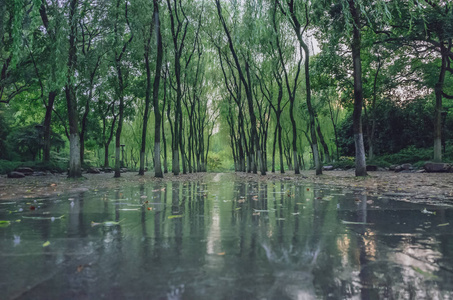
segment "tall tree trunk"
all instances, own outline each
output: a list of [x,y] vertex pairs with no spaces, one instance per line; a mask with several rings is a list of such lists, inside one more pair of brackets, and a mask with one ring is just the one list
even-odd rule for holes
[[282,127],[279,121],[278,122],[278,138],[279,154],[280,168],[280,172],[281,174],[285,173],[284,168],[283,155],[282,138]]
[[145,101],[145,107],[143,117],[143,123],[141,143],[140,160],[139,175],[144,175],[145,171],[145,161],[146,143],[147,131],[149,115],[149,110],[151,99],[151,74],[149,57],[150,53],[150,41],[152,37],[153,29],[154,26],[151,23],[150,27],[148,39],[145,45],[144,58],[145,62],[146,76]]
[[78,125],[78,119],[77,102],[72,79],[75,71],[76,57],[76,29],[77,23],[75,19],[77,6],[77,0],[70,0],[69,21],[70,26],[69,41],[69,49],[67,81],[65,88],[65,93],[67,102],[69,125],[69,130],[70,152],[69,171],[68,178],[74,178],[81,177],[80,144]]
[[45,162],[49,162],[50,160],[51,138],[51,120],[54,102],[56,97],[57,93],[56,91],[50,91],[48,97],[48,102],[46,108],[46,112],[43,125],[44,129],[43,144],[43,161]]
[[442,162],[442,114],[443,106],[442,108],[443,92],[443,87],[446,73],[447,63],[448,57],[447,56],[449,51],[446,51],[445,47],[441,45],[441,51],[442,61],[441,68],[438,81],[435,87],[435,96],[436,100],[435,105],[434,130],[434,153],[433,162]]
[[164,113],[166,106],[166,92],[167,92],[166,88],[167,79],[165,75],[164,80],[164,98],[163,103],[161,123],[162,129],[163,153],[164,151],[164,161],[163,163],[164,173],[168,173],[167,154],[167,144],[166,142],[164,117]]
[[157,53],[155,74],[153,86],[153,103],[154,109],[155,123],[154,142],[155,140],[154,149],[154,163],[155,177],[163,177],[161,162],[160,140],[161,138],[160,126],[161,122],[161,114],[159,104],[159,88],[161,76],[163,56],[162,36],[161,33],[159,11],[159,0],[153,0],[154,4],[154,17],[156,26],[157,42]]
[[276,145],[278,133],[278,124],[277,124],[274,131],[274,137],[272,153],[272,168],[271,172],[274,173],[275,173],[275,163]]
[[[123,167],[120,163],[124,163],[120,158],[120,151],[121,141],[120,143],[121,136],[124,117],[124,84],[121,64],[122,58],[126,51],[127,45],[131,42],[133,38],[133,33],[128,40],[124,44],[120,53],[115,50],[115,65],[117,73],[118,85],[119,111],[119,116],[117,129],[115,137],[115,168],[114,177],[117,178],[121,176],[120,168]],[[117,12],[114,30],[115,38],[115,47],[118,44],[117,39],[119,38],[118,27],[118,17],[120,4],[121,0],[117,0]],[[125,15],[127,24],[130,25],[127,17],[128,2],[126,0],[125,5]],[[124,159],[124,157],[121,158]]]
[[119,84],[119,101],[120,99],[119,106],[119,115],[118,124],[115,136],[115,166],[114,177],[117,178],[121,176],[121,167],[125,167],[120,163],[125,163],[120,159],[121,151],[121,142],[120,142],[123,123],[124,115],[124,101],[123,88],[124,90],[123,81],[121,67],[117,61],[117,73]]
[[297,157],[298,157],[297,152],[297,132],[296,123],[294,117],[294,98],[290,103],[290,117],[292,129],[292,147],[294,163],[294,170],[295,174],[300,174],[300,171],[298,162]]
[[356,176],[367,176],[366,167],[366,162],[362,128],[362,118],[361,114],[362,110],[363,102],[362,73],[361,66],[361,35],[359,26],[360,22],[360,12],[356,5],[354,0],[348,0],[351,14],[353,21],[353,36],[351,48],[352,48],[354,87],[354,99],[353,122],[353,127],[355,146],[355,162],[356,166],[355,173]]
[[325,140],[321,130],[320,124],[318,118],[316,118],[316,128],[319,139],[325,155],[325,162],[331,162],[331,157],[330,155],[328,146]]

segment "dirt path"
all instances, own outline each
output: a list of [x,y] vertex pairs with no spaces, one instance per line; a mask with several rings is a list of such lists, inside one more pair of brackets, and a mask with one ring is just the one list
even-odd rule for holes
[[[345,187],[353,189],[363,189],[371,195],[385,195],[403,197],[408,197],[412,201],[422,200],[427,201],[447,201],[453,203],[453,174],[429,173],[405,173],[383,172],[369,172],[370,176],[363,178],[356,178],[353,171],[334,171],[326,172],[321,176],[315,176],[314,171],[305,171],[300,175],[295,175],[292,171],[284,174],[276,173],[269,173],[265,176],[243,173],[236,174],[240,180],[290,180],[299,181],[310,184],[318,184]],[[176,176],[167,173],[164,179],[155,179],[150,172],[143,176],[137,176],[135,172],[123,173],[121,178],[113,178],[113,173],[101,174],[85,174],[84,179],[74,180],[67,179],[65,175],[51,175],[39,177],[29,177],[18,179],[8,179],[4,176],[0,177],[0,200],[52,196],[67,193],[95,190],[109,189],[158,181],[175,181],[198,180],[205,177],[206,173],[193,174]]]
[[66,193],[75,193],[85,191],[94,191],[106,189],[113,189],[121,187],[143,184],[159,181],[176,181],[197,180],[202,178],[207,175],[203,173],[175,176],[167,173],[164,178],[160,179],[153,177],[153,173],[148,172],[143,176],[138,176],[136,171],[135,172],[122,173],[120,178],[113,178],[113,173],[91,174],[84,174],[82,179],[67,179],[67,176],[62,174],[41,176],[28,176],[24,178],[14,179],[9,179],[4,176],[0,176],[0,201],[4,200],[55,196]]
[[325,171],[323,175],[319,176],[315,175],[314,171],[304,171],[299,175],[295,175],[292,171],[285,174],[276,173],[263,176],[248,174],[238,174],[243,179],[278,180],[294,180],[318,184],[343,187],[354,189],[361,189],[372,195],[384,195],[392,197],[406,197],[408,201],[415,202],[449,202],[453,204],[453,173],[397,173],[388,171],[368,172],[370,176],[364,177],[355,177],[353,169],[348,171]]

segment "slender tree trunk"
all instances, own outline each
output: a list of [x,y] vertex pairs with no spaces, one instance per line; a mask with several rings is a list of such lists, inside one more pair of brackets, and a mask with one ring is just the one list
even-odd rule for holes
[[115,168],[114,177],[117,178],[121,176],[120,168],[124,166],[121,165],[120,154],[121,148],[120,150],[121,142],[120,142],[123,123],[124,115],[124,107],[123,84],[123,79],[121,70],[121,66],[117,62],[117,71],[119,83],[119,101],[120,99],[119,106],[119,115],[118,124],[115,137]]
[[331,157],[329,151],[329,149],[327,143],[326,143],[323,135],[321,129],[318,118],[317,120],[316,118],[316,128],[319,139],[325,155],[325,161],[327,162],[331,162]]
[[435,105],[434,130],[434,153],[433,162],[442,162],[442,109],[443,87],[445,78],[448,56],[446,49],[442,45],[441,47],[442,63],[439,78],[436,84],[435,89],[435,96],[436,100]]
[[353,122],[353,127],[355,146],[356,169],[355,172],[356,176],[367,176],[366,167],[366,162],[362,129],[362,115],[361,117],[363,102],[362,73],[361,66],[361,58],[360,54],[361,48],[361,35],[359,26],[360,22],[360,13],[356,5],[354,0],[348,0],[351,14],[354,23],[353,26],[353,38],[351,48],[352,48],[354,87],[354,99]]
[[81,177],[80,144],[78,125],[78,119],[77,102],[72,79],[75,70],[76,58],[76,29],[77,23],[75,19],[77,4],[77,0],[71,0],[70,4],[69,17],[70,30],[69,39],[69,50],[68,67],[67,82],[65,87],[65,91],[67,103],[69,124],[69,131],[70,151],[69,172],[68,177],[73,178]]
[[163,56],[162,36],[161,33],[159,11],[159,5],[158,0],[154,0],[154,18],[156,23],[157,43],[157,54],[155,76],[153,86],[153,99],[155,122],[155,127],[154,138],[155,142],[154,149],[154,163],[155,177],[159,177],[162,178],[163,176],[161,164],[160,145],[161,134],[160,130],[161,118],[161,114],[159,104],[159,88],[161,76]]
[[146,145],[147,131],[149,115],[149,109],[151,101],[151,74],[149,57],[150,53],[150,41],[152,34],[154,26],[150,25],[149,39],[145,47],[144,57],[145,61],[146,77],[145,100],[145,107],[143,117],[143,124],[141,141],[140,158],[140,165],[138,174],[143,176],[145,172],[145,159]]
[[279,121],[278,122],[278,138],[279,154],[280,168],[280,172],[281,174],[285,173],[284,168],[283,155],[282,138],[282,127]]
[[164,77],[164,93],[163,108],[161,121],[162,131],[163,150],[164,154],[164,164],[163,162],[164,169],[164,173],[168,173],[167,154],[167,145],[165,131],[164,116],[163,118],[166,105],[166,91],[167,93],[166,87],[167,79],[168,78]]
[[277,124],[274,131],[274,139],[273,143],[272,158],[272,173],[275,173],[275,161],[276,147],[278,132],[278,124]]
[[104,148],[105,153],[104,154],[104,168],[110,167],[109,166],[109,143],[105,143]]
[[50,160],[51,138],[51,119],[53,108],[54,103],[57,93],[56,91],[50,91],[48,97],[48,102],[46,108],[46,112],[43,125],[44,129],[43,154],[43,161],[45,162],[49,162]]
[[[128,41],[126,41],[119,53],[115,50],[115,65],[117,73],[118,85],[119,111],[119,116],[117,129],[115,139],[115,170],[114,177],[117,178],[121,176],[120,168],[123,167],[120,162],[125,163],[122,161],[120,161],[120,142],[121,136],[124,117],[124,80],[122,72],[121,61],[124,54],[126,50],[127,46],[133,39],[133,35],[132,33]],[[120,0],[117,0],[117,12],[115,24],[114,28],[115,40],[116,45],[120,34],[117,27],[119,10],[120,4]],[[126,0],[125,5],[125,11],[126,21],[128,25],[127,12],[128,3]],[[124,157],[121,158],[124,160]]]
[[294,98],[290,103],[290,117],[292,128],[292,147],[294,163],[294,170],[295,174],[300,174],[299,165],[297,159],[297,133],[296,122],[294,118]]

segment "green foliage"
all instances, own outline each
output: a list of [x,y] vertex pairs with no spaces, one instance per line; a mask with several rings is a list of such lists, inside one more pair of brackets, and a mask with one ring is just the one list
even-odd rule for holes
[[[417,148],[426,148],[431,146],[432,142],[433,123],[432,119],[433,115],[433,109],[430,103],[420,97],[419,99],[409,100],[399,103],[387,100],[382,102],[376,109],[376,130],[374,144],[374,150],[377,155],[392,154],[396,153],[412,145]],[[342,155],[352,155],[354,152],[354,143],[352,131],[352,117],[349,113],[339,126],[339,138]],[[366,117],[363,118],[364,130],[364,139],[366,147],[368,147],[368,133],[366,129],[371,126],[371,120]],[[445,126],[445,132],[446,136],[452,135],[452,131],[451,127]],[[446,121],[451,122],[452,117],[448,117]]]
[[425,162],[430,160],[433,156],[433,148],[417,148],[412,145],[396,153],[383,155],[379,158],[383,163],[392,164],[400,164],[409,163],[416,164],[417,166],[421,165]]
[[338,161],[333,162],[332,165],[336,170],[337,168],[345,170],[346,169],[350,169],[355,167],[355,164],[354,157],[348,156],[341,156]]
[[[32,124],[24,127],[20,127],[13,131],[8,135],[7,142],[7,147],[11,150],[11,159],[20,160],[30,160],[35,161],[37,157],[43,146],[43,129],[42,125],[38,124]],[[55,148],[60,149],[64,147],[65,143],[61,136],[57,134],[52,132],[51,135],[51,146]]]

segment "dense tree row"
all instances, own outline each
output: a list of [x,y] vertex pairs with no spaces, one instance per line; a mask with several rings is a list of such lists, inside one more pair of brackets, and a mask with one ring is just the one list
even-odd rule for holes
[[[366,0],[268,1],[136,0],[87,1],[15,0],[1,3],[0,88],[0,159],[12,159],[11,146],[30,152],[34,160],[39,154],[46,163],[56,154],[50,150],[63,148],[61,134],[69,140],[69,177],[79,177],[88,147],[104,154],[104,168],[109,166],[111,145],[114,139],[115,177],[119,177],[124,157],[124,141],[128,140],[129,158],[143,176],[150,156],[156,177],[161,177],[170,167],[173,174],[206,171],[213,137],[217,136],[218,143],[230,147],[235,170],[266,174],[269,168],[285,173],[285,166],[295,171],[313,166],[318,174],[322,174],[322,164],[339,158],[345,136],[339,138],[339,124],[349,124],[351,131],[343,128],[342,133],[349,132],[354,143],[356,176],[366,175],[366,154],[369,160],[391,148],[383,145],[382,138],[382,122],[383,105],[421,99],[425,103],[435,103],[427,121],[432,123],[433,137],[426,137],[423,145],[434,144],[434,161],[442,161],[442,129],[447,117],[448,100],[453,99],[452,78],[453,4],[438,0],[370,1]],[[21,134],[34,138],[36,142],[19,144]],[[346,111],[351,111],[350,117],[343,120]],[[427,118],[419,114],[413,118]],[[17,130],[9,134],[10,127]]]

